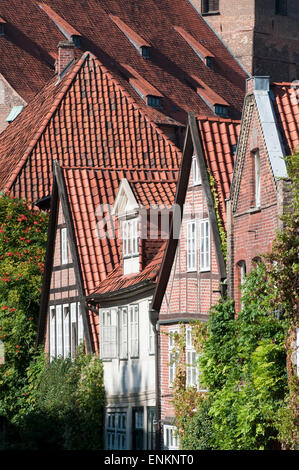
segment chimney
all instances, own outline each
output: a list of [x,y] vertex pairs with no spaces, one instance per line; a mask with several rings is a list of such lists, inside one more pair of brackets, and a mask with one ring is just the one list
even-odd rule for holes
[[257,91],[269,92],[270,88],[270,77],[268,76],[255,76],[248,79],[247,80],[246,94],[249,95],[253,94],[256,90]]
[[65,69],[75,57],[74,43],[69,41],[61,41],[58,45],[58,57],[56,63],[56,73],[58,74],[59,78]]

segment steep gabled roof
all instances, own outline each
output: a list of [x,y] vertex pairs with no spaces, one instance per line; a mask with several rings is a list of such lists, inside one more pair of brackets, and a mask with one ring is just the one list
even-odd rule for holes
[[274,95],[275,103],[275,109],[276,115],[285,146],[286,154],[291,154],[295,149],[299,147],[299,83],[273,83],[271,87]]
[[[0,72],[25,101],[29,102],[53,75],[57,44],[66,38],[80,37],[80,47],[82,51],[88,50],[95,54],[106,67],[117,69],[121,62],[131,66],[166,98],[162,109],[163,115],[185,124],[188,110],[213,115],[202,99],[194,92],[185,79],[194,74],[199,77],[220,96],[229,103],[232,111],[232,117],[239,117],[241,111],[245,86],[246,73],[194,8],[188,0],[145,0],[141,2],[133,2],[129,0],[91,0],[84,2],[69,0],[55,0],[39,2],[38,0],[1,0],[0,15],[6,22],[5,27],[8,34],[0,37]],[[215,58],[212,69],[206,66],[175,27],[182,28],[191,37],[201,50],[208,50]],[[129,37],[138,44],[144,42],[151,47],[151,60],[144,59],[130,41]],[[117,16],[119,26],[115,21]]]
[[[229,197],[229,189],[233,173],[234,155],[240,129],[240,121],[233,121],[229,119],[217,118],[213,119],[205,116],[195,116],[190,114],[181,166],[175,203],[180,206],[182,215],[190,174],[192,157],[194,153],[198,159],[202,182],[207,204],[217,259],[221,278],[226,278],[225,264],[222,250],[218,223],[226,224],[226,208],[225,199]],[[152,310],[159,312],[167,286],[178,244],[178,240],[172,236],[173,232],[171,230],[152,303]],[[219,202],[218,213],[221,220],[217,220],[216,197]]]
[[79,255],[85,294],[91,294],[106,278],[116,267],[119,278],[121,262],[120,241],[110,232],[111,236],[100,237],[102,216],[107,216],[107,207],[102,205],[109,205],[112,210],[122,180],[126,178],[130,185],[139,204],[147,208],[151,205],[161,204],[161,201],[169,205],[173,204],[175,196],[178,171],[169,170],[143,171],[145,170],[112,169],[72,167],[62,167],[61,171],[64,179],[66,195],[71,212],[75,233],[77,250]]
[[134,101],[117,80],[91,53],[85,53],[68,72],[58,84],[53,80],[45,87],[0,136],[0,190],[9,190],[15,195],[35,202],[51,193],[52,169],[52,161],[56,159],[64,166],[94,166],[98,167],[159,169],[164,167],[177,168],[180,161],[180,152],[149,118],[141,99]]

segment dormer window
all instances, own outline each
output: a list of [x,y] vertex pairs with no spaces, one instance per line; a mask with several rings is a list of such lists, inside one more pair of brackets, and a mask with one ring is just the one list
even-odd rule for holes
[[281,15],[286,16],[287,14],[287,0],[275,0],[275,14],[277,15]]
[[181,27],[179,26],[174,26],[174,28],[181,36],[187,43],[195,53],[203,62],[207,67],[212,68],[213,63],[213,59],[215,58],[214,54],[205,47],[202,43],[203,42],[197,40],[190,34]]
[[207,67],[212,68],[213,68],[213,58],[209,56],[205,58],[206,64]]
[[143,58],[148,59],[150,58],[150,47],[146,46],[142,46],[141,49],[141,54]]
[[215,114],[220,116],[223,117],[227,117],[228,115],[228,107],[221,105],[216,104],[215,107]]
[[198,161],[196,155],[193,155],[192,160],[192,168],[193,182],[193,186],[195,186],[201,184],[201,180],[199,168]]
[[205,14],[210,13],[214,13],[219,11],[219,0],[202,0],[202,13]]
[[160,98],[155,96],[150,95],[148,96],[147,97],[147,105],[152,107],[155,108],[161,108],[161,100]]

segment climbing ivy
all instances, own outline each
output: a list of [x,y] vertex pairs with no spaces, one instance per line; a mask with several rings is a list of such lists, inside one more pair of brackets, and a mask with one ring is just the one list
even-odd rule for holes
[[220,203],[216,186],[216,182],[214,177],[209,169],[208,170],[208,174],[211,191],[214,203],[214,208],[215,208],[217,224],[221,242],[221,248],[224,258],[225,262],[226,261],[227,251],[227,240],[226,231],[223,222],[223,218],[221,217],[220,208]]

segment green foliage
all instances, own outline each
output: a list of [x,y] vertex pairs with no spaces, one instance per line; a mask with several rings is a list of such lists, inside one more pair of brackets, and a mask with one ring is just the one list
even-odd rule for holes
[[34,371],[28,369],[28,375],[32,374],[34,387],[32,388],[28,398],[30,405],[22,409],[20,413],[14,417],[13,423],[19,434],[18,448],[46,450],[47,449],[74,450],[94,450],[103,448],[103,423],[105,400],[105,395],[103,383],[103,367],[100,359],[92,355],[85,355],[82,348],[74,360],[59,358],[49,364],[41,359],[38,367],[35,362]]
[[4,416],[9,419],[16,413],[21,406],[25,395],[24,389],[26,382],[26,370],[34,356],[34,348],[35,342],[44,257],[45,253],[48,218],[47,214],[32,210],[25,201],[8,196],[0,196],[0,340],[4,343],[5,361],[0,367],[0,416]]

